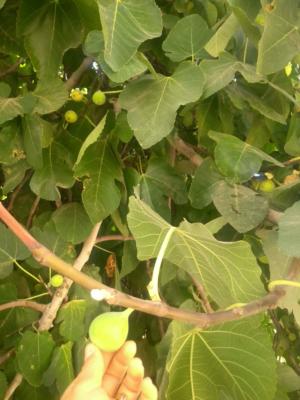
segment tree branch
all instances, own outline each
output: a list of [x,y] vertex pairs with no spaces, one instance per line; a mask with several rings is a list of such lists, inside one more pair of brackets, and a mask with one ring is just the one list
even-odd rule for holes
[[202,164],[203,160],[203,159],[193,148],[178,137],[169,140],[171,144],[179,153],[183,155],[191,161],[194,165],[198,167]]
[[[0,203],[0,219],[5,222],[16,235],[29,249],[36,260],[42,265],[46,266],[67,277],[89,290],[96,289],[104,289],[109,295],[106,300],[108,304],[132,308],[137,310],[143,312],[161,317],[177,320],[192,324],[202,328],[206,328],[212,326],[257,314],[269,309],[276,307],[279,301],[286,293],[284,286],[279,286],[262,298],[254,301],[244,306],[225,311],[219,311],[209,314],[205,314],[183,310],[168,306],[167,304],[145,300],[131,296],[109,287],[79,271],[75,268],[58,257],[34,239],[7,211]],[[300,271],[300,260],[294,259],[287,279],[294,280]]]
[[[63,284],[55,293],[51,302],[40,319],[39,324],[39,331],[43,331],[48,330],[52,327],[54,319],[56,318],[57,313],[73,282],[74,281],[66,277]],[[73,265],[73,269],[79,272],[88,260],[95,243],[101,223],[96,224],[88,238],[86,240],[79,255],[75,261]]]
[[46,308],[46,305],[42,304],[33,301],[25,300],[20,300],[22,299],[6,303],[0,305],[0,311],[2,311],[13,308],[18,307],[24,307],[33,309],[40,312],[44,312]]
[[196,289],[197,294],[204,310],[207,313],[213,313],[214,311],[211,306],[210,304],[204,288],[203,285],[190,274],[189,275]]

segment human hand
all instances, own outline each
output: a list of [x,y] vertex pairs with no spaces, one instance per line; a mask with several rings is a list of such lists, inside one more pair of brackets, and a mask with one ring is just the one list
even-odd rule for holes
[[136,351],[136,344],[131,341],[127,341],[120,350],[115,353],[106,353],[102,352],[92,344],[88,344],[85,350],[85,356],[84,363],[80,372],[64,393],[61,400],[83,400],[87,399],[108,400],[157,400],[157,390],[150,378],[144,378],[144,368],[140,358],[134,358]]

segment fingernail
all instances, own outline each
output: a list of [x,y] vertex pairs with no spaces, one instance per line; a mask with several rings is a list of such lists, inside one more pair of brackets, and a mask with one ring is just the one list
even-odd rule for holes
[[85,360],[86,360],[95,353],[95,348],[93,344],[89,343],[86,347],[85,350],[85,354],[84,356]]

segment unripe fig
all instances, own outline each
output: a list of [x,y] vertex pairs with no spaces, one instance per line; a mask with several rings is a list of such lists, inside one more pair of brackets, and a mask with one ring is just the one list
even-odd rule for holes
[[78,116],[76,112],[72,110],[69,110],[65,113],[64,117],[66,121],[66,122],[70,123],[74,123],[78,120]]
[[84,95],[81,91],[80,89],[73,89],[70,94],[71,99],[76,102],[80,102],[84,99]]
[[56,287],[56,288],[61,286],[63,283],[63,279],[64,279],[62,275],[58,274],[56,274],[52,276],[50,282],[51,286]]
[[91,342],[103,351],[110,352],[114,352],[120,349],[125,342],[127,337],[128,333],[129,326],[128,321],[129,316],[133,310],[131,309],[127,309],[122,312],[110,312],[104,313],[96,317],[91,323],[89,329],[89,335]]
[[276,186],[272,179],[267,179],[263,181],[259,184],[259,190],[262,192],[272,192],[275,188]]
[[100,90],[99,90],[93,93],[92,100],[94,104],[99,105],[103,105],[106,101],[106,97],[105,93]]

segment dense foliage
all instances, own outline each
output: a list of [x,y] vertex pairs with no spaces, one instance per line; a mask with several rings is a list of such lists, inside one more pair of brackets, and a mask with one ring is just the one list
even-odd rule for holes
[[[269,281],[287,279],[290,266],[300,254],[300,32],[300,2],[296,0],[79,0],[0,0],[0,182],[2,203],[39,241],[65,261],[72,263],[95,224],[102,221],[98,241],[84,272],[109,286],[142,299],[151,299],[152,292],[148,288],[157,255],[164,257],[159,277],[159,292],[154,295],[170,305],[202,313],[237,308],[241,318],[243,305],[267,295]],[[204,400],[283,400],[300,398],[300,288],[290,286],[276,309],[199,330],[188,324],[134,311],[130,318],[129,338],[135,340],[148,373],[159,387],[161,399]],[[13,399],[58,399],[80,368],[90,322],[96,315],[111,308],[106,303],[92,300],[88,291],[74,282],[49,331],[38,331],[40,311],[25,307],[16,307],[0,311],[0,399],[18,372],[24,378]],[[7,227],[0,222],[0,305],[26,298],[48,305],[61,281],[55,272],[41,266]]]

